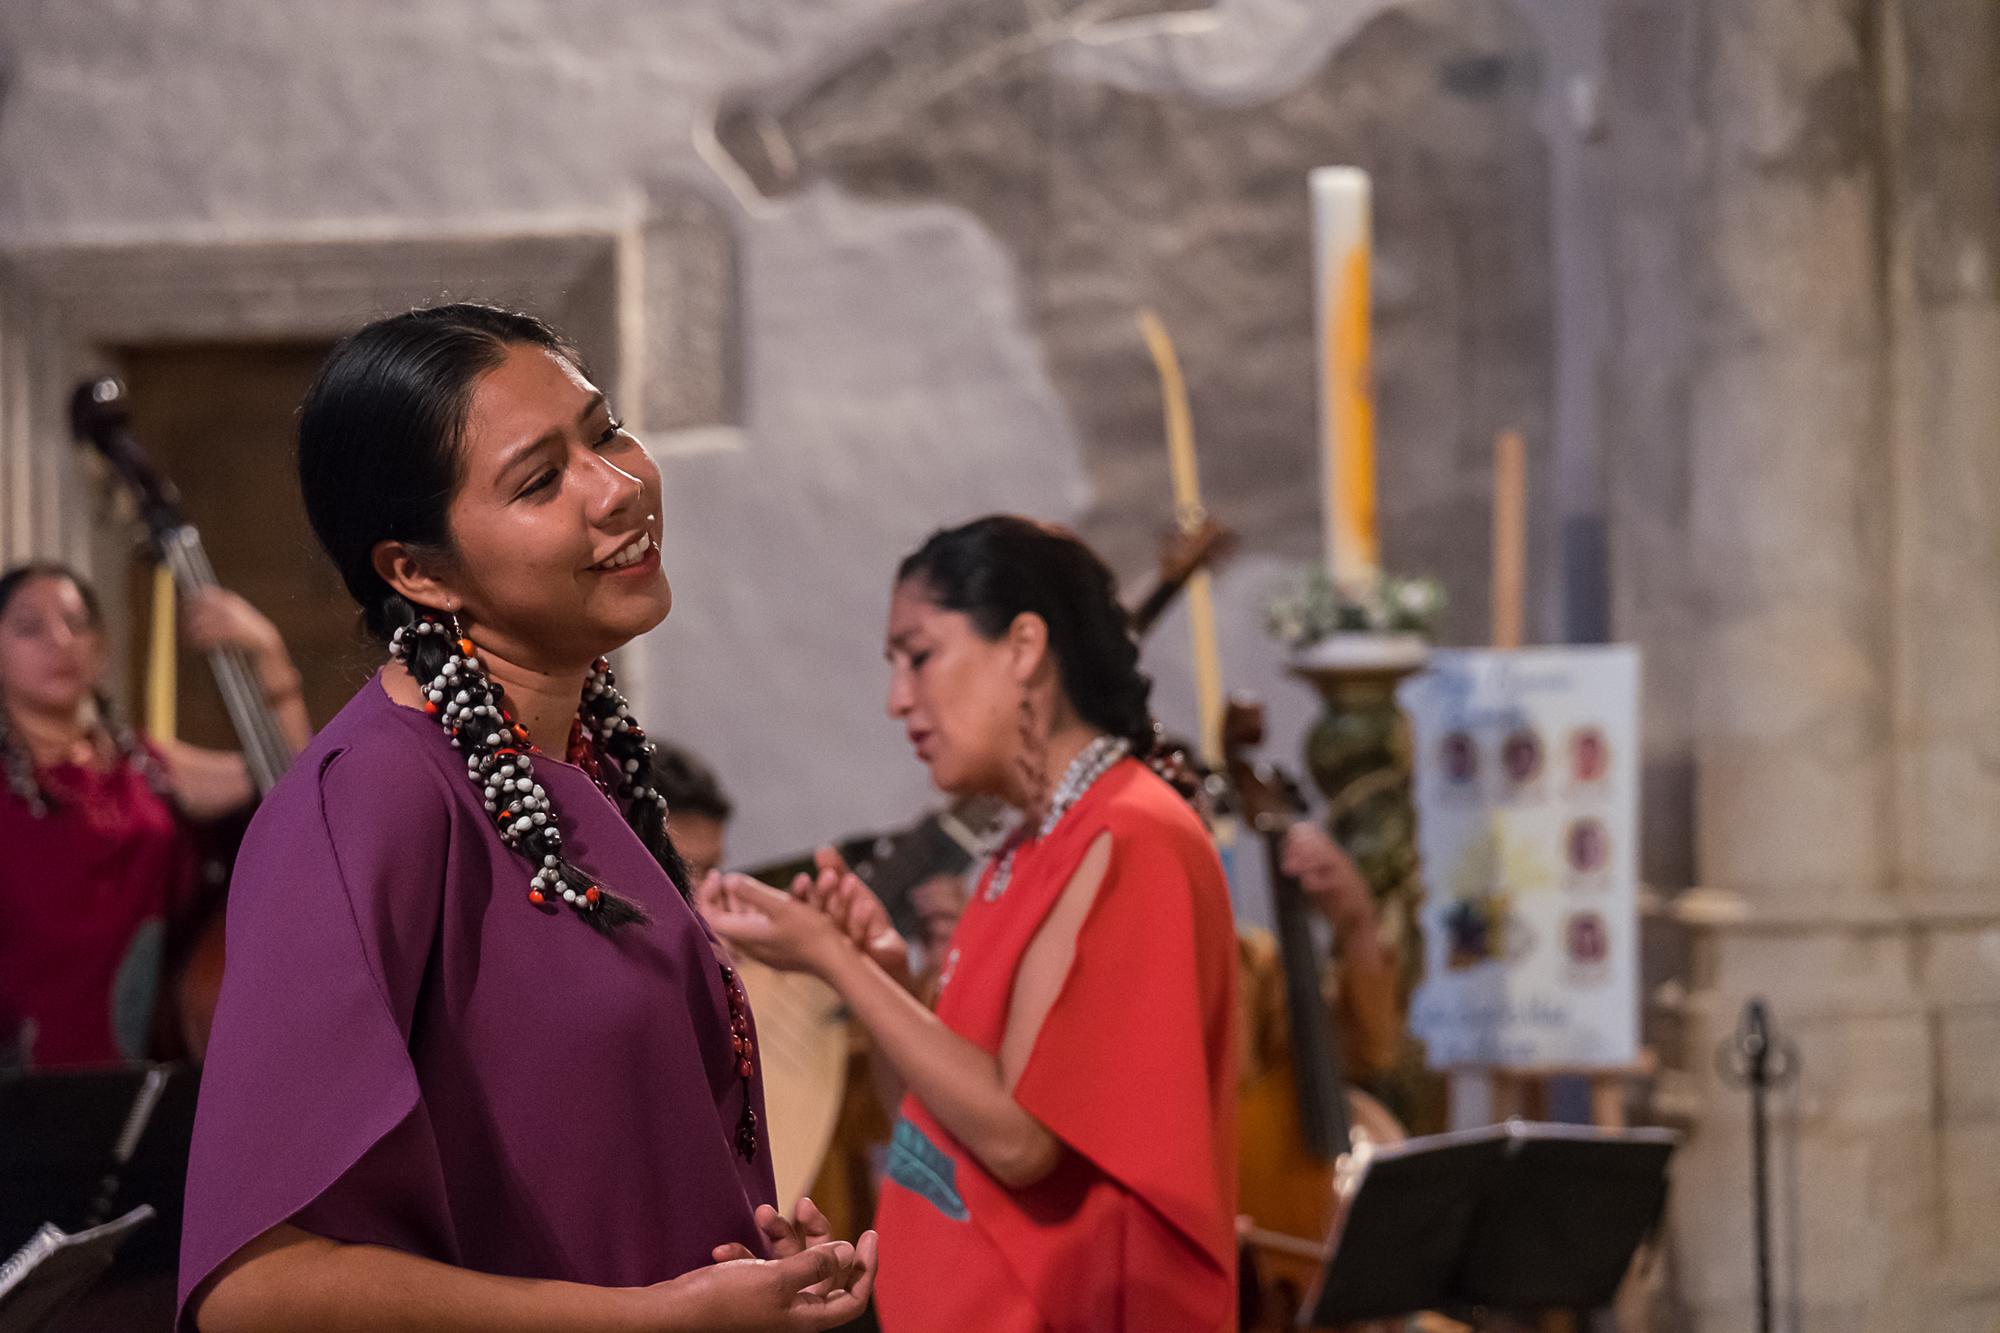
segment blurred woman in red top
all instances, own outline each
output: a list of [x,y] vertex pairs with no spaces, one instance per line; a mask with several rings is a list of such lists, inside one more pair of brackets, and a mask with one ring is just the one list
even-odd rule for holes
[[[106,636],[91,589],[68,568],[54,563],[30,563],[0,574],[0,848],[0,1063],[44,1070],[144,1058],[161,981],[169,928],[194,896],[197,865],[189,823],[227,815],[249,803],[255,791],[242,757],[169,740],[151,741],[115,723],[103,690]],[[238,596],[216,588],[188,603],[187,638],[196,649],[235,647],[249,654],[288,740],[301,747],[310,735],[295,670],[273,625]]]
[[884,1329],[1167,1333],[1232,1327],[1235,1312],[1234,931],[1223,872],[1202,821],[1148,761],[1156,745],[1146,680],[1108,569],[1070,533],[1019,518],[997,515],[936,534],[900,566],[889,615],[890,710],[944,792],[998,796],[1022,811],[1021,824],[983,873],[947,949],[935,1014],[908,993],[896,940],[879,903],[854,877],[831,865],[787,895],[740,876],[711,878],[705,896],[718,930],[743,950],[775,966],[809,970],[837,989],[906,1087],[877,1216],[882,1261],[875,1295]]

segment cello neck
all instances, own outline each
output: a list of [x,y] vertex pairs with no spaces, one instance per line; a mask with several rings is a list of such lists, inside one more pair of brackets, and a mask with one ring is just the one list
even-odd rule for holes
[[[240,648],[210,649],[208,661],[259,797],[268,793],[294,757],[266,697],[256,668]],[[197,531],[185,523],[157,535],[160,557],[172,575],[177,592],[184,598],[219,585]]]
[[1313,939],[1311,923],[1314,914],[1298,881],[1281,870],[1282,827],[1272,827],[1274,821],[1260,820],[1260,830],[1265,846],[1274,899],[1277,941],[1284,974],[1290,1042],[1302,1135],[1311,1154],[1331,1162],[1349,1149],[1351,1129],[1344,1088],[1339,1034],[1321,986],[1321,957]]

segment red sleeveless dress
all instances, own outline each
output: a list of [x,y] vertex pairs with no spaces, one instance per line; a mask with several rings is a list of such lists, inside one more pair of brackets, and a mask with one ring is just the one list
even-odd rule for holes
[[38,818],[15,792],[0,787],[0,929],[0,1054],[26,1057],[28,1068],[49,1069],[143,1059],[160,987],[167,928],[193,897],[198,866],[192,834],[137,767],[123,760],[106,770],[65,763],[37,770],[51,808]]
[[1067,1148],[1052,1174],[1026,1189],[1011,1190],[991,1177],[913,1095],[905,1099],[894,1133],[877,1219],[882,1248],[876,1303],[886,1333],[979,1329],[984,1333],[1166,1333],[1233,1328],[1236,1294],[1234,1211],[1236,1197],[1234,927],[1223,871],[1206,830],[1175,792],[1141,763],[1128,759],[1107,770],[1045,840],[1028,842],[1017,852],[1011,883],[997,901],[986,901],[990,867],[952,938],[937,1014],[947,1027],[997,1054],[1021,957],[1094,839],[1107,830],[1113,839],[1110,866],[1078,938],[1070,972],[1046,1018],[1013,1095]]

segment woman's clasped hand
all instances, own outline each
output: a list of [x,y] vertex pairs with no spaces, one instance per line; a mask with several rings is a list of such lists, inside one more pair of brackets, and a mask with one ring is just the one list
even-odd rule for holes
[[713,1252],[715,1263],[660,1285],[674,1296],[670,1327],[733,1330],[816,1330],[834,1327],[857,1318],[870,1304],[877,1259],[876,1233],[867,1230],[853,1243],[834,1239],[829,1222],[809,1198],[802,1198],[792,1220],[767,1204],[756,1209],[756,1222],[769,1244],[771,1258],[759,1259],[743,1244],[718,1245]]

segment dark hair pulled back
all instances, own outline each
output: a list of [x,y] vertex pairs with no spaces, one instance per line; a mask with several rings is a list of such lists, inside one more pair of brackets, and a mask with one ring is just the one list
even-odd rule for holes
[[311,526],[359,608],[371,634],[383,640],[414,617],[413,608],[382,579],[372,562],[375,546],[386,539],[445,557],[451,552],[446,513],[460,481],[463,438],[474,389],[481,378],[501,364],[512,346],[535,346],[580,366],[576,350],[544,322],[529,315],[468,302],[414,310],[374,322],[340,342],[322,366],[304,400],[299,421],[298,462],[301,490]]
[[[375,569],[374,550],[388,540],[447,564],[455,558],[447,516],[461,479],[464,435],[476,384],[518,346],[539,348],[583,368],[575,348],[547,324],[530,315],[478,304],[457,303],[414,310],[373,322],[340,342],[320,369],[302,405],[298,438],[298,469],[303,500],[313,530],[361,611],[367,630],[383,641],[425,619],[446,620],[441,609],[418,606],[395,592]],[[666,830],[664,808],[652,795],[653,747],[629,717],[626,701],[605,679],[605,688],[586,690],[579,703],[587,735],[612,761],[607,770],[619,775],[612,793],[625,818],[683,895],[691,892],[686,869]],[[454,648],[455,634],[406,635],[403,662],[421,686],[437,677]],[[537,834],[520,838],[516,847],[538,867],[557,852]],[[483,726],[453,738],[472,760],[484,761]],[[617,924],[644,916],[623,911],[592,914],[593,925]]]
[[936,606],[965,614],[982,637],[998,640],[1023,612],[1039,616],[1046,624],[1062,690],[1071,707],[1087,725],[1130,743],[1134,756],[1147,761],[1164,760],[1149,702],[1152,681],[1139,665],[1139,647],[1127,612],[1117,599],[1114,573],[1083,541],[1063,527],[999,513],[935,532],[898,566],[897,582],[918,581]]

